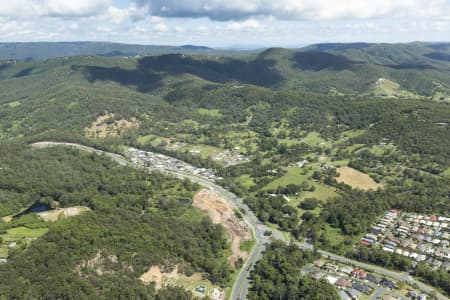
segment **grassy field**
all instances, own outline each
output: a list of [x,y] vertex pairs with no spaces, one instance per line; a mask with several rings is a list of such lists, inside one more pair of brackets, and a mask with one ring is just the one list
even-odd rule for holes
[[375,190],[382,187],[382,185],[376,182],[368,175],[352,168],[348,167],[342,167],[337,169],[340,176],[336,178],[339,183],[343,182],[344,183],[351,186],[351,187],[363,190],[368,190],[372,189]]
[[364,144],[353,144],[353,145],[346,147],[345,150],[347,153],[352,153],[364,147],[366,145]]
[[418,95],[410,92],[401,88],[400,84],[391,80],[384,78],[379,78],[376,83],[372,86],[371,93],[378,96],[395,97],[418,97]]
[[319,133],[314,131],[314,132],[307,133],[309,134],[300,141],[310,146],[330,146],[328,142],[324,139],[321,137]]
[[329,240],[332,245],[336,245],[339,244],[344,241],[345,237],[341,234],[340,229],[329,226],[331,225],[326,224],[325,226],[324,224],[324,230],[323,230],[325,237]]
[[162,142],[163,140],[163,138],[156,135],[150,134],[148,135],[139,137],[138,139],[138,143],[142,145],[150,143],[152,146],[156,146]]
[[450,168],[445,171],[443,173],[444,176],[450,177]]
[[235,180],[247,188],[249,188],[255,184],[251,176],[247,174],[245,174],[240,176]]
[[302,201],[307,198],[311,198],[313,197],[319,199],[317,200],[325,201],[331,198],[337,197],[338,195],[333,189],[332,187],[325,186],[325,185],[314,182],[310,183],[316,188],[313,192],[304,192],[300,197],[300,201]]
[[14,228],[8,229],[5,234],[0,235],[3,242],[0,246],[0,257],[8,257],[8,245],[13,242],[20,243],[18,242],[29,243],[32,239],[37,238],[42,236],[48,232],[48,228],[40,228],[32,229],[22,226]]
[[361,130],[348,130],[341,133],[341,137],[346,138],[353,138],[361,135],[365,133],[367,131],[363,129],[359,129]]
[[194,154],[198,151],[198,155],[199,155],[203,158],[211,158],[225,151],[223,149],[207,145],[195,144],[197,145],[187,145],[178,149],[180,151],[188,151]]
[[299,184],[305,181],[307,181],[312,174],[312,171],[309,171],[305,174],[303,174],[304,170],[303,168],[295,167],[284,167],[286,168],[282,168],[288,172],[283,176],[277,179],[270,183],[266,186],[266,189],[274,189],[280,186],[285,186],[289,184]]
[[203,115],[214,117],[221,117],[222,115],[219,109],[207,109],[201,108],[197,110],[197,112]]
[[244,251],[250,252],[256,244],[256,239],[252,238],[254,239],[248,240],[243,240],[240,245],[240,249]]
[[13,108],[17,107],[21,105],[21,102],[19,101],[15,101],[8,103],[9,107]]
[[386,145],[377,145],[370,148],[369,151],[375,155],[380,156],[384,155],[387,151],[392,151],[392,152],[397,150],[396,146],[392,144],[388,144]]

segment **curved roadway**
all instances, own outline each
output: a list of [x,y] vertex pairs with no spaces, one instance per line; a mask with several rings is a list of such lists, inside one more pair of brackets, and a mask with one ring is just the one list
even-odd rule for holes
[[[254,233],[254,236],[257,242],[240,272],[232,288],[230,300],[245,300],[250,283],[250,273],[255,263],[262,258],[266,245],[271,242],[272,238],[280,240],[289,243],[290,241],[279,231],[260,222],[254,214],[243,201],[243,200],[224,188],[203,177],[182,173],[176,170],[166,168],[160,169],[145,167],[130,161],[120,155],[78,144],[59,142],[38,142],[31,145],[36,148],[45,148],[55,146],[66,146],[76,148],[90,153],[94,153],[107,156],[120,165],[149,170],[158,170],[182,179],[188,178],[188,179],[210,189],[231,203],[236,208],[241,208],[245,210],[244,219]],[[438,292],[433,288],[413,278],[406,273],[399,273],[376,266],[353,260],[324,251],[318,250],[321,255],[345,264],[356,266],[370,271],[402,281],[414,286],[415,285],[424,291],[435,296],[439,300],[449,299]],[[313,250],[313,247],[309,244],[297,242],[295,244],[299,247],[306,250]],[[264,236],[264,231],[272,231],[272,237]]]

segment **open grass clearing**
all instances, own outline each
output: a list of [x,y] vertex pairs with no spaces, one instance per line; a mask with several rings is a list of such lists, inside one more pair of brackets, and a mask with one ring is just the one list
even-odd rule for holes
[[361,149],[366,146],[364,145],[366,144],[354,144],[345,148],[345,152],[350,153],[352,153]]
[[341,133],[341,137],[346,138],[352,138],[357,137],[365,133],[367,131],[363,129],[358,129],[360,130],[350,130],[344,131]]
[[256,244],[256,239],[252,238],[254,239],[248,240],[243,240],[240,245],[240,249],[249,253],[253,249]]
[[393,152],[397,150],[396,146],[390,143],[391,144],[383,145],[376,145],[370,148],[369,151],[373,154],[379,156],[385,155],[384,154],[389,151],[392,152]]
[[243,186],[246,188],[249,188],[256,184],[255,183],[252,177],[248,174],[244,174],[240,176],[235,180],[238,182]]
[[201,108],[196,111],[200,114],[212,117],[222,117],[222,114],[219,109],[209,109]]
[[305,199],[308,198],[316,198],[321,201],[327,201],[327,200],[338,196],[339,194],[331,187],[315,182],[311,182],[311,185],[314,186],[315,190],[310,192],[311,191],[303,192],[299,198],[299,203]]
[[320,133],[314,131],[309,133],[308,133],[306,137],[302,138],[301,141],[302,142],[310,146],[321,146],[325,147],[325,146],[329,147],[330,145],[330,143],[328,142],[320,136]]
[[197,144],[193,145],[187,145],[179,148],[178,150],[181,151],[187,151],[191,153],[192,154],[196,155],[196,154],[205,159],[206,158],[211,158],[225,151],[224,149],[219,148],[207,145]]
[[287,171],[287,173],[281,177],[269,183],[265,188],[266,189],[275,189],[280,186],[286,186],[289,184],[296,184],[296,185],[300,184],[305,181],[309,180],[309,176],[310,177],[314,171],[306,169],[297,167],[294,167],[290,166],[292,167],[288,167],[282,168]]
[[443,173],[444,176],[450,177],[450,168],[445,171]]
[[12,101],[14,102],[9,102],[8,105],[10,108],[14,108],[20,106],[21,104],[21,102],[19,101]]
[[323,230],[324,235],[326,239],[330,241],[331,245],[337,245],[341,243],[345,240],[345,236],[341,234],[341,232],[339,228],[337,228],[333,227],[328,224],[325,224]]
[[48,232],[48,228],[40,228],[32,229],[22,226],[14,228],[7,230],[6,234],[2,235],[3,238],[7,240],[12,240],[26,238],[32,238],[39,237],[47,233]]
[[375,190],[384,186],[376,182],[368,175],[350,167],[342,167],[337,169],[339,176],[335,179],[340,183],[344,183],[351,186],[353,188],[364,190]]

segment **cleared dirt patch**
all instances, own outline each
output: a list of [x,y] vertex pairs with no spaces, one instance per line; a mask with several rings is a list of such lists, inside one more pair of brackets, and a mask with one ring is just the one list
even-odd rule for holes
[[234,267],[239,258],[245,260],[248,256],[248,252],[241,250],[240,247],[241,242],[245,240],[251,240],[252,236],[251,231],[248,227],[245,222],[236,217],[234,208],[225,200],[210,190],[204,189],[196,194],[193,200],[193,205],[208,214],[214,224],[221,224],[226,229],[228,237],[231,243],[232,254],[228,259],[229,264]]
[[134,118],[129,119],[131,120],[119,119],[118,121],[113,113],[101,116],[99,116],[89,127],[85,128],[85,137],[94,139],[97,138],[102,138],[113,137],[121,135],[125,131],[139,127],[139,122]]
[[337,170],[340,175],[336,178],[337,182],[341,183],[341,182],[351,186],[351,187],[356,188],[363,190],[375,190],[384,186],[376,182],[368,175],[350,167],[342,167],[337,169]]
[[94,272],[98,275],[104,275],[111,274],[115,273],[114,266],[118,265],[118,260],[117,256],[111,255],[107,255],[99,250],[94,257],[82,261],[77,265],[75,269],[80,276],[89,276],[90,272]]
[[75,216],[87,211],[91,210],[87,207],[82,206],[78,206],[76,207],[60,208],[49,211],[38,213],[39,217],[45,221],[53,222],[56,221],[61,218]]

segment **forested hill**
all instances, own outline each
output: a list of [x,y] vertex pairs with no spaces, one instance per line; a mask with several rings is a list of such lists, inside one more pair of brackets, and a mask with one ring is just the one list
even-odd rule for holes
[[[250,52],[217,50],[201,46],[186,45],[177,47],[169,46],[150,46],[92,42],[68,42],[66,43],[0,43],[0,60],[36,60],[81,55],[94,55],[110,57],[129,57],[134,60],[136,56],[159,55],[156,57],[139,59],[139,66],[141,70],[173,75],[190,74],[209,81],[218,82],[237,81],[271,88],[297,90],[339,95],[358,95],[363,94],[384,97],[398,98],[425,97],[440,101],[450,100],[450,43],[374,44],[364,43],[334,44],[318,44],[299,49],[272,48],[267,50]],[[23,76],[27,72],[15,74]],[[118,74],[108,74],[115,77]],[[5,68],[3,63],[0,70]]]
[[[157,290],[141,283],[140,277],[154,265],[171,272],[176,267],[188,276],[194,274],[223,289],[232,284],[233,270],[225,264],[229,247],[221,227],[213,224],[192,205],[192,197],[200,187],[158,174],[149,175],[116,165],[104,158],[65,149],[34,150],[28,145],[39,140],[73,142],[119,153],[129,147],[171,155],[199,167],[210,168],[225,186],[243,199],[262,222],[270,223],[300,239],[307,238],[320,248],[355,257],[356,243],[386,210],[396,209],[424,214],[449,215],[450,176],[450,67],[448,44],[328,44],[293,50],[276,48],[243,56],[231,56],[175,53],[142,57],[86,55],[54,58],[43,61],[3,60],[0,65],[0,258],[6,257],[9,263],[0,265],[0,295],[9,299],[70,298],[81,291],[83,299],[177,299],[178,290]],[[265,266],[273,266],[273,279],[253,286],[254,298],[267,294],[273,282],[287,282],[291,278],[279,266],[298,265],[310,259],[297,251],[286,261],[278,259],[280,253],[292,251],[281,246],[266,253],[266,258],[253,276],[263,273]],[[36,214],[13,219],[16,214],[27,210],[35,201],[59,205],[63,209],[81,205],[89,212],[52,223],[42,221]],[[449,294],[447,277],[431,273],[423,278]],[[323,285],[311,283],[307,277],[296,280],[296,287],[320,289]],[[395,257],[382,258],[381,265],[396,268]],[[24,235],[22,242],[9,249],[12,238]],[[100,267],[83,268],[94,260]],[[432,276],[441,276],[439,281],[433,281]]]
[[47,59],[67,56],[86,55],[95,55],[111,57],[121,56],[156,55],[171,53],[192,54],[196,53],[222,55],[226,54],[230,55],[238,53],[235,51],[223,51],[215,50],[211,48],[203,46],[187,45],[178,46],[160,45],[144,45],[126,44],[106,42],[31,42],[27,43],[0,43],[0,60],[16,59],[29,61],[34,60],[43,60]]

